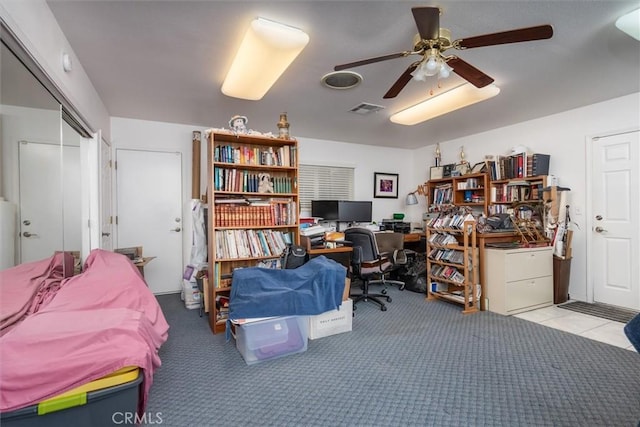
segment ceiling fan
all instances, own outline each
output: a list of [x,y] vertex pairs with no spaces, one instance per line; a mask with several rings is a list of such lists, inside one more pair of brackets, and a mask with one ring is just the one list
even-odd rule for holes
[[492,83],[494,79],[465,61],[454,55],[445,55],[444,52],[450,49],[463,50],[473,48],[488,46],[546,39],[552,38],[553,32],[552,25],[543,25],[481,35],[452,41],[449,29],[440,28],[440,10],[436,7],[413,7],[412,12],[419,32],[414,38],[414,45],[413,50],[400,52],[334,66],[334,70],[338,71],[359,66],[412,55],[419,55],[420,59],[411,64],[391,87],[382,98],[395,98],[411,79],[425,80],[427,76],[437,75],[442,78],[448,77],[451,70],[475,86],[481,88]]

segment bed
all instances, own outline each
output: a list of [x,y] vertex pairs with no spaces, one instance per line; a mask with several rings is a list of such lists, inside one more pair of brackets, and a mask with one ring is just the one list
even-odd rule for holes
[[48,259],[20,265],[0,272],[0,404],[4,424],[6,414],[33,405],[122,370],[138,368],[142,377],[136,408],[138,414],[143,414],[154,371],[161,365],[158,349],[167,340],[169,327],[155,298],[146,285],[139,271],[126,256],[98,249],[91,252],[87,258],[82,273],[65,278],[66,269],[62,267],[68,261],[66,253],[58,253]]

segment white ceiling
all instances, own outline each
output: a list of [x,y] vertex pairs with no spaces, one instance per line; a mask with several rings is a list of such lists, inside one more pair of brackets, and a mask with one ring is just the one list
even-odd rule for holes
[[[400,1],[152,1],[48,0],[49,5],[79,59],[112,116],[222,128],[233,114],[248,115],[250,128],[263,132],[276,132],[280,112],[287,112],[293,136],[395,147],[416,148],[536,118],[640,91],[640,42],[619,31],[613,24],[619,16],[640,6],[638,1],[444,1],[433,3]],[[494,78],[501,91],[497,97],[415,126],[404,126],[391,123],[388,116],[426,98],[437,81],[410,82],[396,99],[384,100],[382,96],[414,59],[401,58],[354,68],[365,78],[362,84],[350,90],[325,89],[319,80],[337,64],[412,49],[412,39],[417,30],[410,10],[415,6],[437,6],[441,8],[441,27],[449,28],[454,39],[549,23],[554,27],[553,39],[457,51],[458,56]],[[249,21],[259,16],[297,27],[308,33],[311,42],[261,101],[248,101],[226,97],[219,89]],[[385,110],[364,116],[347,111],[363,101],[384,106]],[[442,90],[464,82],[454,74],[441,82]]]

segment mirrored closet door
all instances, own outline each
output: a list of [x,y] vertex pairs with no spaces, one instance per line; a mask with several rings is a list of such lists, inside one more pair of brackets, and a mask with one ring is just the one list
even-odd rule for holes
[[0,48],[0,204],[0,270],[22,263],[48,258],[58,251],[72,251],[79,257],[82,246],[80,148],[83,139],[76,130],[63,119],[63,107],[25,65],[3,39]]

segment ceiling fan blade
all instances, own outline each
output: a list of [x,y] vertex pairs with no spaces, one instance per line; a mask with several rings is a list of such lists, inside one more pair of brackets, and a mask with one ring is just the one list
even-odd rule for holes
[[403,57],[411,54],[411,52],[406,51],[382,56],[370,58],[349,63],[334,66],[334,71],[340,71],[346,69],[360,66],[392,59]]
[[412,11],[420,37],[427,40],[434,40],[439,38],[439,20],[440,12],[438,7],[413,7]]
[[400,92],[408,83],[413,77],[411,73],[416,69],[420,62],[418,61],[408,67],[404,72],[383,97],[385,99],[393,98],[397,96]]
[[553,34],[553,29],[551,25],[543,25],[488,34],[458,40],[453,43],[461,48],[472,48],[496,45],[522,42],[529,41],[547,39],[551,38]]
[[447,62],[448,65],[452,67],[454,72],[478,88],[484,87],[492,83],[495,80],[465,61],[457,57],[452,57]]

